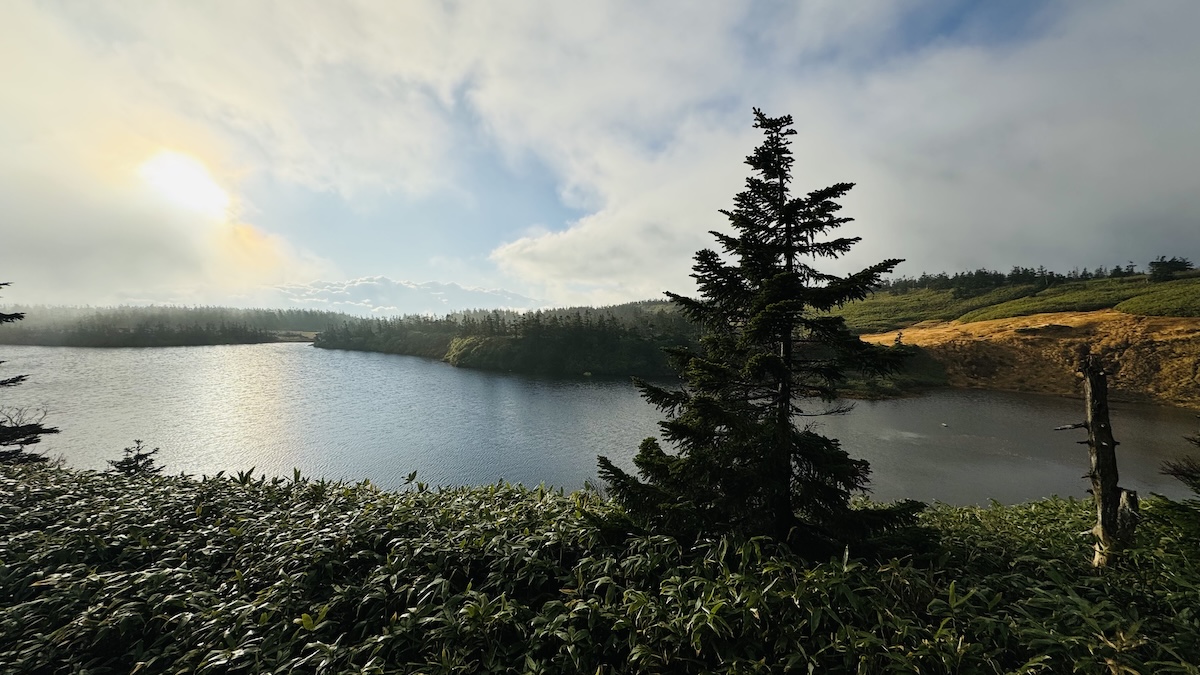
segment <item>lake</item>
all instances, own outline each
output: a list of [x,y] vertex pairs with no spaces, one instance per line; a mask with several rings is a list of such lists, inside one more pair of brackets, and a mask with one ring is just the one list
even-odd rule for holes
[[[0,404],[43,407],[62,434],[44,437],[41,447],[77,469],[103,469],[137,438],[162,450],[156,458],[170,473],[210,474],[250,469],[269,475],[291,476],[294,467],[307,476],[370,481],[387,488],[399,487],[411,471],[431,485],[484,484],[502,480],[575,489],[596,478],[596,454],[604,454],[628,469],[641,439],[656,433],[660,415],[625,381],[551,380],[459,369],[440,362],[415,357],[316,349],[301,343],[141,349],[98,349],[0,346],[4,375],[29,374],[27,383],[4,391]],[[874,499],[910,498],[959,504],[1013,503],[1051,495],[1086,497],[1088,459],[1083,430],[1053,432],[1053,427],[1082,420],[1083,402],[1065,398],[972,390],[942,390],[919,398],[860,402],[846,415],[811,418],[825,434],[838,438],[851,455],[871,461]],[[1180,438],[1196,431],[1198,422],[1190,411],[1147,405],[1113,404],[1113,417],[1122,487],[1177,497],[1189,495],[1180,483],[1157,472],[1162,460],[1182,455],[1191,447]]]

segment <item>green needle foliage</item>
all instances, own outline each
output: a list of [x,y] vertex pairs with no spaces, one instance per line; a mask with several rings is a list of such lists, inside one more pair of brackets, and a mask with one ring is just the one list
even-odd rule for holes
[[146,448],[141,440],[134,440],[134,446],[124,448],[122,460],[108,460],[108,464],[112,467],[113,471],[129,476],[148,476],[160,474],[166,468],[157,464],[154,457],[161,449],[157,447],[150,449]]
[[[0,406],[0,463],[9,464],[35,463],[47,461],[45,456],[27,449],[40,442],[42,436],[60,432],[57,428],[47,426],[42,423],[45,417],[44,411],[36,411],[25,408],[6,406]],[[27,379],[27,375],[17,375],[9,377],[0,377],[0,389],[17,386]],[[20,312],[13,313],[0,313],[0,325],[17,322],[25,319],[25,314]],[[8,286],[11,282],[1,282],[0,288]]]
[[645,398],[667,414],[661,434],[678,452],[669,455],[655,438],[645,439],[635,460],[642,481],[599,457],[600,474],[614,497],[636,519],[657,530],[682,535],[731,532],[769,536],[806,545],[818,557],[870,532],[910,520],[919,504],[906,504],[887,513],[851,510],[850,496],[868,485],[868,462],[850,458],[837,442],[795,422],[798,416],[843,412],[845,408],[829,407],[849,372],[878,376],[895,370],[898,355],[860,341],[831,310],[867,296],[883,275],[902,261],[893,258],[844,277],[819,271],[811,265],[817,259],[842,257],[860,238],[828,238],[826,234],[852,220],[839,215],[839,199],[854,186],[844,182],[797,197],[790,194],[792,117],[769,118],[755,108],[755,127],[763,130],[765,140],[745,162],[754,170],[731,210],[723,211],[736,235],[713,232],[725,255],[706,249],[696,253],[694,271],[701,296],[697,299],[666,293],[702,331],[700,350],[674,349],[673,361],[685,385],[676,391],[638,382]]
[[[1195,456],[1186,456],[1173,460],[1163,462],[1162,473],[1175,477],[1189,487],[1196,495],[1200,498],[1200,460]],[[1193,436],[1183,438],[1188,442],[1200,450],[1200,433]]]

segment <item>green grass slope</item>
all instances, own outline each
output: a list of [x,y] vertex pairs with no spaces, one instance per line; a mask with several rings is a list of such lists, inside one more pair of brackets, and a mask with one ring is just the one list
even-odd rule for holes
[[614,507],[589,493],[564,495],[503,485],[435,491],[381,492],[371,487],[298,480],[133,478],[44,467],[0,468],[0,672],[127,673],[672,672],[1199,673],[1200,625],[1196,599],[1200,581],[1197,512],[1155,499],[1145,504],[1138,549],[1100,576],[1091,570],[1088,530],[1095,511],[1087,503],[1054,499],[1012,507],[931,509],[924,520],[941,535],[940,549],[929,562],[840,560],[811,565],[760,540],[714,539],[687,550],[667,537],[622,535],[594,524]]
[[850,304],[838,310],[850,327],[860,333],[879,333],[904,328],[926,321],[960,321],[969,322],[1016,317],[1049,312],[1082,312],[1109,309],[1145,316],[1200,316],[1200,278],[1183,278],[1161,283],[1147,283],[1144,276],[1111,279],[1100,279],[1063,284],[1040,290],[1032,286],[1005,287],[974,297],[958,297],[950,290],[919,289],[904,293],[880,292],[863,301]]
[[885,332],[927,321],[951,321],[968,312],[1032,294],[1036,290],[1031,286],[1016,286],[996,290],[979,296],[967,298],[956,298],[951,290],[916,289],[905,293],[879,292],[862,301],[848,304],[834,312],[843,316],[851,328],[861,333]]
[[1131,314],[1154,316],[1200,317],[1200,279],[1188,279],[1155,286],[1146,293],[1125,300],[1116,305],[1114,309]]
[[1194,284],[1195,280],[1184,280],[1159,284],[1150,284],[1143,281],[1130,281],[1123,279],[1104,279],[1055,286],[1032,295],[969,312],[958,318],[966,322],[1008,318],[1050,312],[1082,312],[1113,308],[1127,301],[1160,293],[1168,288]]

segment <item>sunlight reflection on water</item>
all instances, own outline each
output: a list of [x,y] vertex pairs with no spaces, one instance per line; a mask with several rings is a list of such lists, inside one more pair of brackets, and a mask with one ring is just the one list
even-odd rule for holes
[[[641,439],[657,432],[658,415],[626,380],[550,380],[458,369],[439,362],[412,357],[315,349],[305,344],[279,344],[147,349],[85,349],[3,346],[6,373],[29,373],[28,383],[5,392],[4,405],[45,405],[62,433],[42,441],[47,450],[79,468],[102,469],[136,438],[162,448],[159,458],[169,471],[200,475],[256,468],[261,474],[290,476],[296,466],[306,475],[373,482],[394,489],[411,470],[429,484],[484,484],[499,480],[577,488],[595,477],[595,455],[605,454],[627,469]],[[1082,403],[1064,398],[967,390],[944,390],[919,398],[858,403],[849,415],[815,418],[823,433],[839,438],[847,450],[873,464],[873,498],[887,500],[907,497],[956,503],[1016,502],[1052,494],[1086,497],[1087,448],[1076,444],[1084,432],[1051,432],[1051,428],[1082,418]],[[1182,485],[1157,473],[1161,460],[1187,452],[1181,437],[1197,430],[1190,412],[1168,408],[1114,404],[1113,415],[1123,487],[1184,496]]]

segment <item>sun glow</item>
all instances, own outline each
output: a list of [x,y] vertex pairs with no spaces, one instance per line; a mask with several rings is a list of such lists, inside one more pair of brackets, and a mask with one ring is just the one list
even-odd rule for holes
[[141,165],[138,173],[143,180],[172,202],[180,206],[215,217],[226,217],[231,203],[231,197],[213,178],[204,164],[191,156],[171,151],[162,151]]

